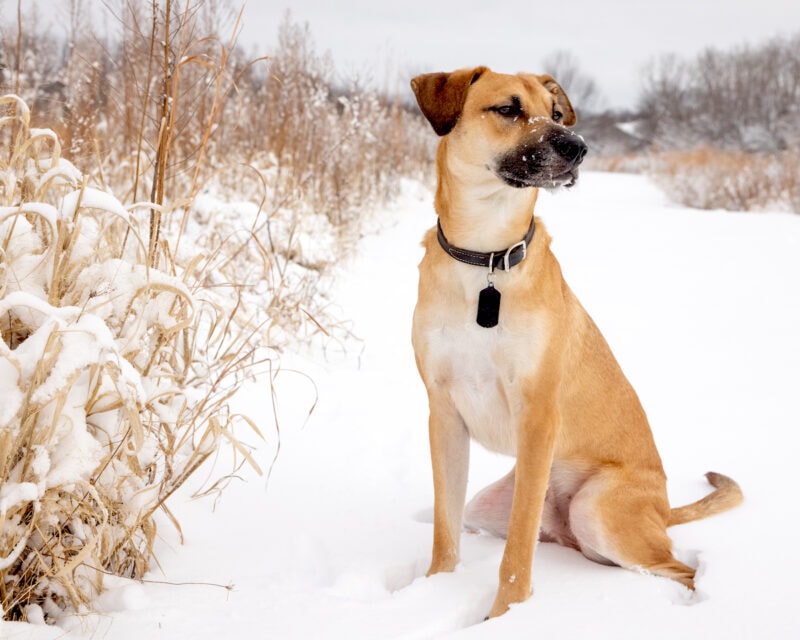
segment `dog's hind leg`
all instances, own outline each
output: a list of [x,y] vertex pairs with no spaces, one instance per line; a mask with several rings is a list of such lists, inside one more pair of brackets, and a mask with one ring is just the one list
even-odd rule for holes
[[502,538],[507,538],[509,520],[514,491],[515,471],[515,466],[508,474],[478,492],[466,506],[464,517],[464,527],[470,530],[481,530]]
[[588,558],[604,564],[612,564],[669,578],[694,591],[695,570],[673,557],[672,543],[666,532],[666,524],[669,517],[669,506],[665,496],[657,489],[645,490],[643,481],[637,486],[634,480],[618,477],[614,474],[605,474],[587,481],[572,501],[570,508],[570,524],[582,553]]

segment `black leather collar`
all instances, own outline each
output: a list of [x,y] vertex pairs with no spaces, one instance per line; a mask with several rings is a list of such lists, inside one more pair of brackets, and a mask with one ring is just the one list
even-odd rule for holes
[[456,247],[448,242],[443,232],[440,222],[437,220],[437,236],[440,245],[450,256],[459,261],[468,264],[487,268],[491,271],[498,269],[507,271],[524,260],[527,254],[527,248],[533,238],[535,227],[535,221],[532,217],[528,231],[525,237],[519,242],[506,249],[488,253],[482,253]]

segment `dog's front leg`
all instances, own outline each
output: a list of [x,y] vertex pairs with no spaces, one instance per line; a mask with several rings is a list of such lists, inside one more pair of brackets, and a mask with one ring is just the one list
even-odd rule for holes
[[513,497],[506,545],[500,567],[498,591],[489,618],[504,614],[511,604],[522,602],[531,596],[531,575],[534,549],[537,540],[552,460],[558,417],[557,411],[545,403],[529,403],[527,412],[523,413],[525,422],[518,428],[518,444]]
[[430,394],[430,410],[429,433],[434,485],[434,534],[432,560],[427,575],[454,570],[459,560],[460,536],[467,483],[469,456],[469,436],[463,421],[450,401],[440,392]]

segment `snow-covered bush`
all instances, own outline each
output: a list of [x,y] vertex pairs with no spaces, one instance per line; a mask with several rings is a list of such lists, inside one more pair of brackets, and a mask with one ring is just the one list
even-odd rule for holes
[[648,161],[649,172],[671,200],[685,206],[704,209],[726,209],[735,211],[756,210],[775,208],[800,212],[800,155],[790,152],[762,154],[721,150],[709,147],[702,147],[689,151],[673,151],[651,156]]
[[180,266],[177,262],[158,270],[148,266],[146,236],[148,212],[125,206],[110,193],[93,188],[75,167],[60,156],[59,139],[49,130],[31,129],[28,107],[14,95],[0,99],[0,469],[0,613],[7,618],[58,617],[63,610],[79,610],[101,589],[104,574],[140,577],[149,566],[156,529],[154,514],[215,449],[222,438],[241,448],[231,433],[236,419],[226,403],[255,358],[255,332],[208,283],[221,276],[210,272],[208,254],[199,248],[193,260]]
[[15,76],[0,73],[0,80],[35,104],[36,129],[24,100],[7,95],[0,109],[0,618],[52,618],[88,605],[106,573],[140,577],[151,559],[157,509],[171,516],[164,502],[224,440],[232,443],[236,463],[253,462],[231,431],[237,421],[256,428],[249,418],[233,415],[227,402],[253,366],[271,367],[274,353],[289,344],[321,337],[328,347],[350,337],[347,324],[339,321],[325,292],[335,267],[350,255],[365,216],[392,195],[401,178],[429,167],[434,152],[427,125],[415,111],[364,90],[338,90],[303,30],[286,23],[280,51],[269,59],[250,61],[231,39],[223,39],[210,2],[126,4],[119,38],[97,38],[81,27],[79,3],[72,7],[68,47],[37,31],[38,20],[23,21],[17,46],[0,48]]

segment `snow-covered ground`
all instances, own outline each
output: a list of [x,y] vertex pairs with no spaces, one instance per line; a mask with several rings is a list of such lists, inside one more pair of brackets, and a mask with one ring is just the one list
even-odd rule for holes
[[[671,206],[644,177],[586,173],[574,190],[542,195],[539,206],[567,280],[601,328],[647,410],[666,469],[673,505],[691,501],[708,491],[703,472],[717,469],[740,482],[747,501],[733,512],[669,530],[679,556],[700,565],[695,596],[670,581],[591,563],[575,551],[544,543],[538,546],[534,568],[535,596],[497,620],[482,622],[493,600],[503,540],[464,533],[461,564],[454,574],[424,578],[430,554],[432,491],[426,432],[426,397],[415,368],[409,339],[422,231],[434,223],[430,193],[411,185],[402,201],[381,217],[380,231],[364,238],[356,258],[345,265],[334,296],[362,342],[305,354],[284,354],[276,382],[281,448],[269,481],[245,469],[218,501],[189,501],[185,491],[170,504],[186,535],[183,546],[165,521],[157,551],[161,566],[142,584],[114,580],[99,604],[104,614],[69,620],[63,629],[0,622],[0,638],[17,640],[183,638],[196,640],[329,638],[334,639],[493,638],[800,638],[800,614],[794,607],[800,563],[796,539],[800,513],[795,493],[800,434],[800,216],[783,213],[742,214],[688,210]],[[268,427],[272,410],[266,378],[239,395],[238,409],[261,420],[268,440],[256,453],[260,464],[269,467],[277,440]],[[470,476],[470,495],[508,470],[511,460],[474,448]]]

